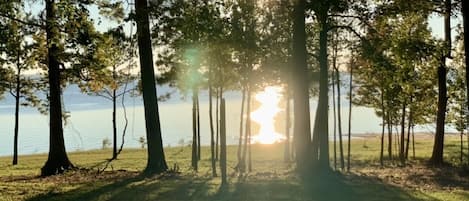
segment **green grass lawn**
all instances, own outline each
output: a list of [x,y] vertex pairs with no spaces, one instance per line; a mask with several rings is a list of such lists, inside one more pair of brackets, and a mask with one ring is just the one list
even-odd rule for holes
[[[220,188],[220,177],[212,177],[210,167],[210,148],[203,147],[202,159],[199,164],[199,172],[194,172],[190,167],[191,147],[177,147],[164,149],[169,167],[178,167],[180,173],[169,173],[152,177],[142,177],[139,172],[146,166],[146,151],[142,149],[125,149],[116,161],[112,162],[105,172],[98,174],[98,169],[103,167],[103,162],[111,156],[111,150],[99,150],[69,153],[70,159],[80,169],[56,176],[44,178],[38,177],[40,169],[46,159],[46,155],[19,156],[19,166],[11,166],[9,157],[0,158],[0,200],[46,200],[90,200],[94,201],[115,200],[133,200],[137,201],[156,200],[178,200],[182,201],[195,200],[224,200],[255,201],[259,200],[272,201],[279,200],[344,201],[348,200],[355,201],[369,200],[382,201],[432,200],[437,201],[469,201],[469,170],[459,163],[459,145],[456,137],[447,138],[445,159],[455,165],[442,168],[427,167],[424,162],[431,154],[432,138],[420,137],[416,147],[416,159],[411,159],[406,166],[402,167],[388,160],[383,168],[379,166],[379,138],[374,136],[352,141],[352,168],[350,173],[337,171],[329,175],[313,174],[313,178],[306,181],[295,174],[294,163],[284,163],[283,158],[283,145],[253,145],[253,171],[243,175],[236,174],[235,170],[237,146],[228,146],[228,159],[229,187]],[[333,163],[333,152],[331,152],[331,167]]]

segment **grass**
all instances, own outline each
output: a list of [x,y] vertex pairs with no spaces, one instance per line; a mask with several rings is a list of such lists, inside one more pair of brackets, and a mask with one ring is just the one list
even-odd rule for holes
[[253,145],[253,171],[242,176],[233,171],[236,164],[236,146],[228,146],[228,163],[229,185],[225,188],[220,188],[220,177],[211,177],[209,148],[204,147],[198,173],[190,168],[191,149],[187,147],[177,147],[165,149],[169,167],[179,166],[179,174],[170,173],[149,178],[139,175],[146,162],[146,151],[142,149],[127,149],[123,151],[118,160],[114,161],[105,172],[98,174],[97,169],[103,167],[103,162],[111,156],[111,150],[98,150],[70,153],[69,158],[81,169],[61,175],[44,178],[38,177],[40,168],[46,160],[46,155],[19,156],[20,165],[11,166],[9,157],[0,158],[0,200],[19,200],[42,201],[63,200],[67,201],[80,200],[102,201],[107,200],[160,200],[164,201],[183,200],[218,200],[222,201],[237,200],[274,200],[309,200],[313,201],[356,200],[366,200],[383,201],[394,200],[469,201],[469,170],[459,163],[459,147],[457,137],[447,138],[445,159],[455,165],[442,168],[427,167],[424,161],[431,155],[432,139],[421,135],[416,146],[416,159],[410,160],[406,166],[402,167],[388,160],[383,168],[379,166],[379,137],[371,136],[361,139],[352,140],[352,169],[350,173],[336,171],[329,175],[316,175],[307,181],[294,174],[294,164],[283,162],[283,145]]

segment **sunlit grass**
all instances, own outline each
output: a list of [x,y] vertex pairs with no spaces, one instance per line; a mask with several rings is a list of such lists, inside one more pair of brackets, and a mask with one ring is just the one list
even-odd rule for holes
[[[142,149],[125,149],[116,161],[114,161],[105,173],[97,174],[96,165],[101,163],[111,156],[111,150],[98,150],[70,153],[70,158],[78,167],[87,169],[47,178],[38,178],[39,171],[46,159],[47,155],[20,156],[20,165],[11,167],[9,157],[0,157],[0,200],[93,200],[97,201],[108,200],[292,200],[375,200],[379,201],[396,200],[447,200],[452,201],[468,200],[469,194],[457,186],[465,184],[450,183],[453,187],[447,189],[428,182],[429,187],[418,188],[394,183],[401,182],[398,178],[423,168],[422,172],[426,174],[435,171],[420,165],[431,155],[432,138],[420,138],[416,146],[417,161],[411,160],[407,169],[386,160],[384,168],[379,167],[379,136],[352,140],[352,172],[343,176],[338,174],[327,179],[321,179],[322,175],[316,175],[317,180],[311,184],[305,183],[294,174],[294,163],[283,163],[283,144],[266,145],[260,144],[253,146],[253,171],[240,178],[235,172],[237,146],[228,146],[228,172],[230,185],[227,189],[220,191],[220,177],[212,178],[210,168],[210,151],[209,147],[203,147],[198,173],[190,169],[191,147],[175,147],[165,149],[169,167],[179,167],[180,174],[161,177],[143,178],[138,176],[140,171],[145,167],[146,159],[146,151]],[[458,158],[458,137],[446,137],[446,160],[451,161]],[[331,151],[331,166],[333,164]]]

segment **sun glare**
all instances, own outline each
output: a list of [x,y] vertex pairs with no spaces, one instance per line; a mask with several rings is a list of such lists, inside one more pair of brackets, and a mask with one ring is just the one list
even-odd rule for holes
[[255,143],[267,144],[271,144],[282,141],[285,137],[275,131],[275,118],[280,110],[278,106],[281,98],[281,87],[267,87],[262,91],[255,95],[255,99],[260,102],[260,107],[256,110],[251,113],[251,119],[260,125],[259,133],[252,137],[252,142]]

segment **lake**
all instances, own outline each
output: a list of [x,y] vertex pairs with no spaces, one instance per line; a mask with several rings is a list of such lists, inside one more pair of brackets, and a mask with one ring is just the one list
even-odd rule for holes
[[[70,112],[71,116],[64,128],[64,135],[67,151],[85,150],[102,148],[102,141],[107,138],[112,142],[112,103],[104,98],[82,94],[75,85],[70,85],[64,92],[63,99],[65,110]],[[176,93],[168,100],[159,103],[163,142],[164,146],[176,146],[190,143],[192,139],[192,104],[190,98],[186,100],[182,99],[180,94]],[[45,153],[48,151],[48,128],[48,116],[39,114],[36,109],[22,107],[20,114],[19,143],[19,154]],[[139,137],[145,136],[145,131],[143,105],[141,97],[135,97],[125,96],[125,102],[129,122],[125,140],[125,148],[140,147]],[[14,108],[14,100],[6,95],[5,99],[0,101],[0,155],[11,155],[13,148]],[[381,132],[380,120],[375,114],[373,109],[361,107],[352,107],[352,134],[357,135]],[[237,143],[239,132],[240,109],[241,103],[241,94],[237,92],[227,92],[226,96],[227,118],[227,143],[232,144]],[[209,145],[210,137],[208,110],[208,93],[204,90],[200,95],[201,119],[201,136],[202,144]],[[343,88],[342,113],[342,120],[344,135],[347,131],[348,126],[348,112],[347,91]],[[121,134],[124,122],[122,106],[119,99],[118,118],[119,145],[121,140]],[[283,134],[285,130],[284,115],[276,121],[277,132]],[[310,103],[311,107],[311,122],[313,122],[317,103],[316,99],[312,99]],[[158,87],[158,93],[162,94],[174,90],[167,87]],[[329,129],[332,136],[332,110],[330,110],[329,120],[330,124]]]

